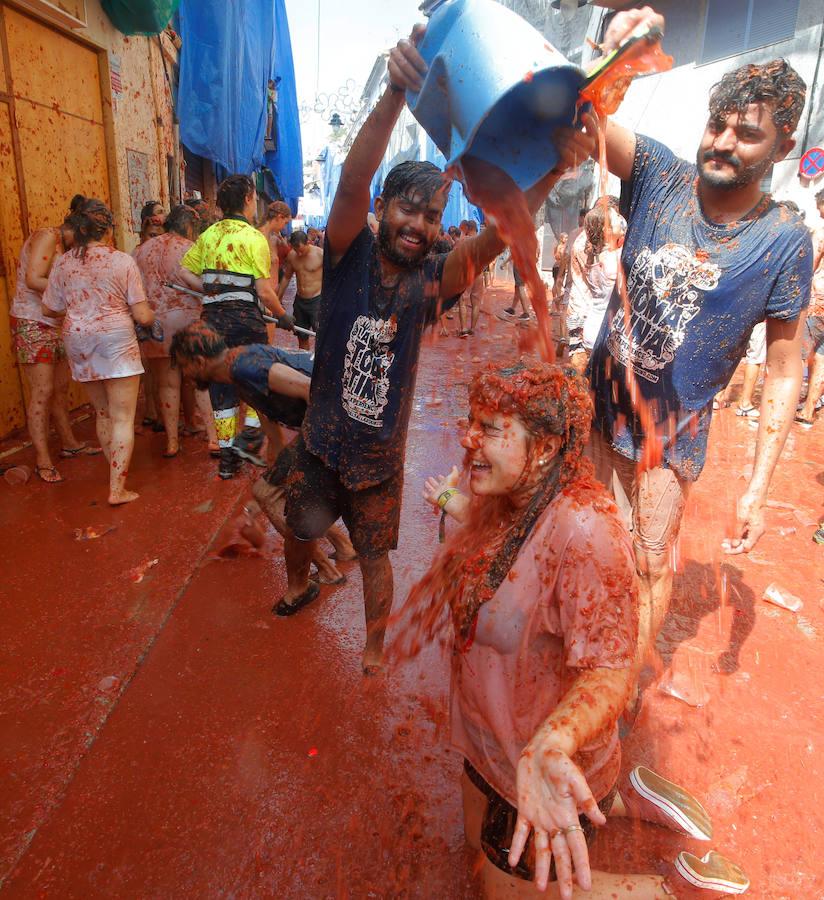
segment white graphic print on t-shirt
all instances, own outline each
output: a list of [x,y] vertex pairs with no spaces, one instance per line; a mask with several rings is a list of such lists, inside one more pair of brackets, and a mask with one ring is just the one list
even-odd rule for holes
[[625,304],[620,303],[610,328],[607,344],[610,354],[624,366],[631,367],[635,374],[654,384],[660,380],[660,371],[673,361],[675,353],[684,341],[687,324],[699,313],[699,295],[718,286],[721,273],[719,266],[701,258],[683,245],[668,242],[654,253],[647,247],[639,253],[627,277],[627,293],[630,300],[630,322],[626,323]]
[[366,316],[359,316],[353,324],[347,344],[342,383],[342,405],[349,417],[363,424],[378,428],[383,426],[383,412],[388,402],[389,380],[388,373],[394,359],[394,353],[388,347],[397,334],[397,324],[394,318],[388,320],[376,319]]

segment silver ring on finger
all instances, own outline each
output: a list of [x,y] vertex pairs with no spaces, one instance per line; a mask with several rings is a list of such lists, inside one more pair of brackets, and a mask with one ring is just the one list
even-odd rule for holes
[[562,829],[564,834],[570,834],[576,831],[583,832],[583,828],[579,823],[575,823]]

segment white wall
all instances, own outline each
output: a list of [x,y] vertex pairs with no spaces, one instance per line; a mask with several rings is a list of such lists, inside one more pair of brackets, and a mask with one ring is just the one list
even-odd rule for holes
[[[636,79],[614,119],[627,127],[660,140],[685,159],[693,160],[706,121],[709,90],[725,73],[746,63],[762,63],[780,56],[787,59],[808,85],[807,103],[796,133],[797,145],[785,162],[776,165],[773,175],[772,190],[777,199],[793,199],[807,214],[808,221],[818,220],[812,195],[824,186],[824,178],[813,184],[802,184],[797,175],[800,156],[812,146],[824,146],[824,113],[821,81],[824,76],[824,64],[819,64],[824,27],[824,0],[802,0],[799,9],[796,36],[789,40],[705,65],[696,64],[703,37],[705,1],[693,3],[661,1],[652,4],[667,17],[667,32],[664,42],[664,50],[675,57],[676,67],[663,74]],[[617,180],[611,179],[610,192],[617,193]],[[814,96],[811,91],[818,67],[818,81]]]

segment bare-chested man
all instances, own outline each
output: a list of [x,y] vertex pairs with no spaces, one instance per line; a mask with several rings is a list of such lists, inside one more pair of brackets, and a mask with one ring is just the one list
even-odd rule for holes
[[270,248],[272,272],[278,271],[278,278],[282,277],[285,261],[290,251],[289,243],[281,233],[292,218],[291,209],[284,201],[276,201],[268,205],[264,222],[259,229],[266,237]]
[[[294,273],[297,280],[297,292],[294,303],[293,312],[296,327],[317,331],[323,271],[323,251],[318,247],[311,245],[305,232],[299,230],[292,233],[290,240],[292,249],[287,256],[282,277],[278,289],[278,297],[281,299]],[[309,338],[297,331],[299,349],[306,350],[309,346]]]

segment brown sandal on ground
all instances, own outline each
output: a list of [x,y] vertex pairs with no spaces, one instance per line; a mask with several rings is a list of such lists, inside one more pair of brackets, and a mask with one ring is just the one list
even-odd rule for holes
[[92,446],[87,443],[83,443],[82,445],[76,448],[62,448],[59,452],[59,457],[66,459],[74,458],[80,456],[95,456],[102,453],[102,447],[98,446]]
[[[35,466],[34,471],[38,478],[45,483],[50,484],[62,483],[65,480],[54,466]],[[50,473],[52,477],[46,477],[45,473]]]

